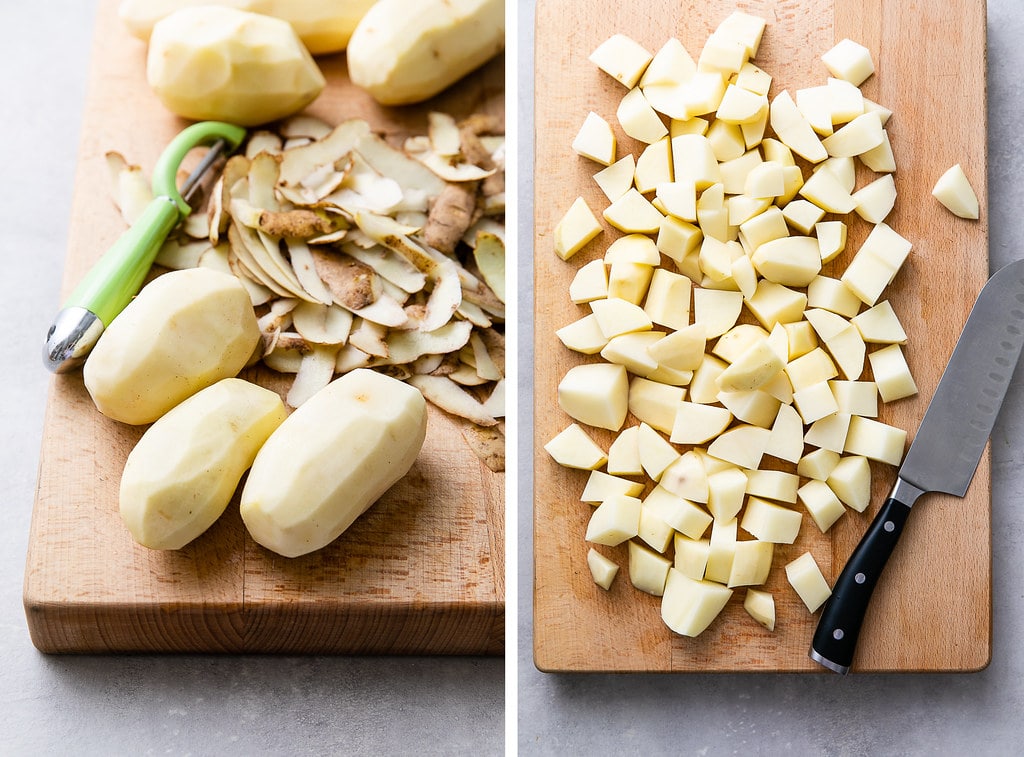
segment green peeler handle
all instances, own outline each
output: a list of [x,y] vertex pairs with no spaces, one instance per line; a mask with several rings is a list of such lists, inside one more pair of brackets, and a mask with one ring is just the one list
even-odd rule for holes
[[106,327],[124,308],[140,288],[167,235],[191,210],[177,188],[177,173],[186,154],[195,147],[223,140],[232,151],[240,145],[247,132],[242,128],[226,122],[200,122],[184,129],[164,150],[154,168],[153,187],[154,198],[140,216],[91,269],[66,302],[63,308],[80,307],[95,314]]

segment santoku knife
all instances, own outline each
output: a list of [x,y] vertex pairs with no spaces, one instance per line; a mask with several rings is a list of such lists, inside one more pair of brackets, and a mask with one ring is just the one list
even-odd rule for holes
[[895,486],[836,581],[832,594],[824,607],[811,645],[810,658],[831,670],[844,674],[849,671],[861,626],[873,590],[898,541],[913,504],[925,492],[941,492],[963,498],[972,479],[995,422],[1024,343],[1024,259],[1005,266],[990,278],[979,296],[902,465]]

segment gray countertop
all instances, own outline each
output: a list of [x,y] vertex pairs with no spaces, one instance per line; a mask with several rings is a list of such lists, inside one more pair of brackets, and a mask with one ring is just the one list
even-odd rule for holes
[[0,2],[0,25],[7,33],[0,50],[3,102],[0,149],[5,178],[0,205],[5,284],[14,345],[3,362],[0,443],[5,478],[4,523],[0,536],[0,754],[98,754],[496,754],[504,742],[504,661],[499,658],[390,658],[211,656],[43,656],[30,643],[21,600],[24,564],[35,485],[48,376],[41,364],[41,343],[58,304],[96,0],[48,0],[42,3]]
[[[1024,712],[1024,569],[1024,515],[1017,506],[1024,492],[1024,367],[1018,369],[992,438],[993,488],[993,656],[989,668],[977,674],[875,675],[840,677],[830,673],[802,675],[551,675],[539,673],[532,664],[530,514],[532,429],[528,417],[519,422],[518,448],[521,464],[519,510],[518,742],[521,754],[814,754],[873,755],[932,754],[1019,755],[1020,720]],[[990,264],[993,271],[1024,254],[1020,241],[1024,233],[1024,157],[1020,121],[1024,98],[1020,72],[1024,69],[1024,14],[1019,0],[988,0],[988,119]],[[518,228],[525,254],[533,238],[531,197],[533,2],[519,4],[519,131],[522,180],[519,190]],[[520,270],[522,323],[519,364],[532,366],[532,304],[528,284],[532,279],[529,255],[523,254]],[[521,405],[529,408],[530,378],[523,374],[520,389]]]

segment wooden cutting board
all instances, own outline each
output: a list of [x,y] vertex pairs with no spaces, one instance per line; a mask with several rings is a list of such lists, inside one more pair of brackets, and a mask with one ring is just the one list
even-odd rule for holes
[[[625,546],[598,549],[623,567],[608,593],[591,582],[583,536],[593,507],[578,500],[588,474],[559,468],[542,447],[570,421],[557,406],[557,384],[570,366],[591,361],[563,348],[552,332],[589,311],[568,301],[567,287],[579,265],[599,257],[619,233],[610,228],[568,263],[552,253],[551,230],[576,196],[583,196],[599,216],[607,201],[591,178],[598,166],[575,155],[569,145],[588,111],[594,110],[612,123],[624,88],[586,60],[591,51],[615,32],[626,33],[654,53],[670,36],[677,36],[696,59],[710,31],[735,8],[766,17],[769,24],[756,62],[775,76],[772,93],[823,84],[828,73],[817,58],[846,36],[870,48],[878,72],[863,85],[864,94],[896,111],[887,126],[899,166],[895,179],[900,198],[887,222],[915,244],[913,253],[887,293],[911,338],[905,353],[920,390],[917,397],[885,405],[880,418],[914,433],[972,305],[988,275],[986,191],[985,3],[981,0],[922,0],[910,4],[875,0],[791,0],[621,3],[610,0],[539,0],[536,21],[535,316],[536,389],[534,650],[537,667],[549,671],[822,671],[806,656],[818,616],[809,614],[786,581],[782,565],[809,549],[831,586],[894,481],[894,469],[873,465],[873,504],[863,515],[850,511],[824,536],[807,516],[797,543],[776,548],[768,589],[774,594],[779,618],[774,634],[757,625],[742,609],[744,590],[736,591],[722,615],[696,640],[675,635],[660,621],[660,599],[637,591],[629,583]],[[986,454],[964,501],[934,494],[922,499],[882,580],[865,623],[854,667],[855,671],[970,671],[986,667],[991,655],[991,593],[990,464]],[[954,218],[929,195],[934,182],[949,166],[961,162],[983,204],[980,223]],[[854,218],[846,254],[825,270],[842,270],[867,233],[867,224]],[[620,156],[637,148],[616,126]],[[612,434],[594,435],[605,446]]]
[[[151,551],[135,544],[118,518],[117,491],[124,460],[143,430],[104,419],[94,408],[78,373],[54,377],[48,396],[37,493],[29,543],[24,594],[29,629],[35,646],[46,652],[204,652],[501,654],[504,634],[504,474],[491,473],[469,447],[458,423],[431,407],[426,444],[412,471],[332,545],[306,557],[286,560],[258,546],[247,535],[234,502],[212,529],[179,552]],[[71,222],[64,286],[65,295],[124,228],[110,198],[103,153],[114,149],[149,170],[168,141],[187,124],[164,110],[145,84],[145,46],[126,32],[115,16],[116,0],[102,0],[99,8]],[[334,122],[350,117],[365,117],[374,129],[394,136],[425,132],[427,111],[434,109],[465,115],[478,110],[503,114],[503,61],[497,60],[446,94],[420,107],[382,109],[348,82],[343,54],[319,60],[330,85],[308,112]],[[286,392],[287,384],[267,371],[248,376]]]

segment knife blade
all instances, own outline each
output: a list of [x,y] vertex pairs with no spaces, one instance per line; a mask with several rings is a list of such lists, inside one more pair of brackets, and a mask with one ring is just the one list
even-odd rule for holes
[[972,479],[990,435],[1024,344],[1024,259],[1005,266],[988,280],[973,308],[900,470],[894,487],[836,581],[831,597],[825,604],[811,644],[810,658],[840,675],[849,672],[863,619],[879,578],[900,537],[913,505],[922,494],[936,491],[963,498]]

